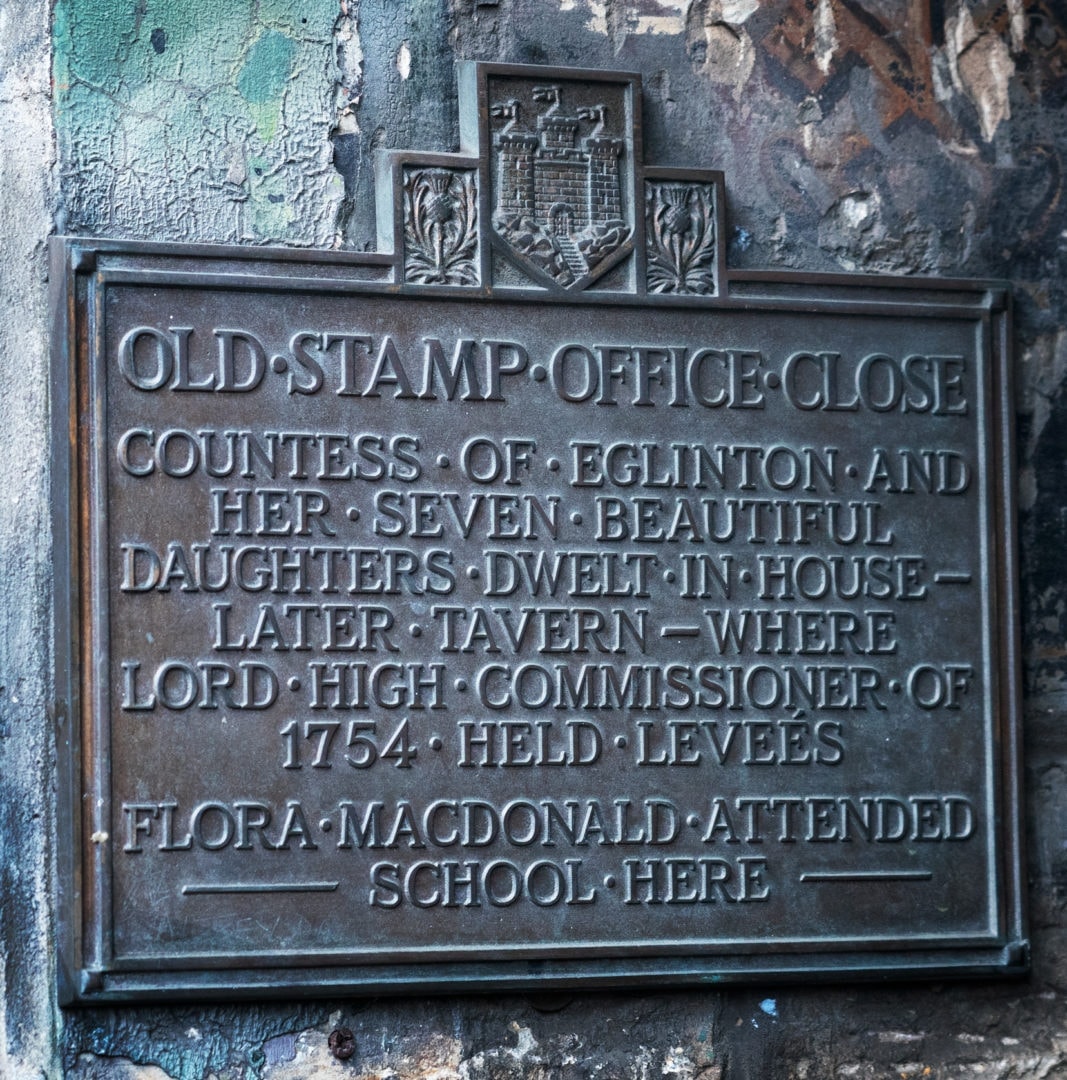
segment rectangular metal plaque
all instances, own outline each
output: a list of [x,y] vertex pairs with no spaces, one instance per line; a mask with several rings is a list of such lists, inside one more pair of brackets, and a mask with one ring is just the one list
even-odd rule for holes
[[[360,256],[73,241],[56,242],[55,491],[58,684],[64,833],[60,871],[64,1000],[477,987],[1010,971],[1026,966],[1018,844],[1016,629],[1006,291],[1000,284],[732,273],[705,258],[703,288],[666,287],[653,271],[658,228],[667,265],[706,208],[717,235],[723,210],[714,175],[676,174],[626,218],[651,170],[609,197],[627,225],[598,265],[585,242],[584,270],[555,280],[508,247],[503,150],[535,146],[483,101],[503,133],[467,183],[444,159],[391,158],[397,255]],[[542,196],[547,227],[605,239],[587,208],[584,225]],[[557,132],[567,96],[556,87],[541,134]],[[461,217],[495,221],[464,252]],[[472,90],[493,96],[493,68],[472,72]],[[655,222],[658,197],[690,215]],[[625,80],[603,92],[615,107],[633,88]]]

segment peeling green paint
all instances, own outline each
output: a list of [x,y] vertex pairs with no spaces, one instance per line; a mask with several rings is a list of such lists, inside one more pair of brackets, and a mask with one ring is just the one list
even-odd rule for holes
[[273,138],[279,121],[286,87],[291,75],[297,51],[297,42],[284,34],[271,30],[259,37],[250,48],[237,78],[237,88],[250,107],[261,135],[268,142]]
[[68,4],[57,3],[55,29],[56,55],[74,66],[75,60],[71,49],[61,49],[62,45],[76,39],[78,43],[76,62],[77,77],[95,85],[106,82],[110,73],[124,65],[131,46],[137,36],[139,20],[137,0],[99,0],[87,5],[85,0]]
[[281,96],[291,72],[296,50],[296,43],[290,38],[276,31],[269,31],[256,40],[249,51],[237,80],[238,89],[249,103],[260,105],[269,103]]
[[[332,164],[332,114],[337,73],[331,33],[337,16],[337,0],[264,0],[254,5],[234,0],[56,0],[53,63],[57,135],[65,166],[63,182],[68,232],[154,239],[308,243],[308,209],[316,224],[311,242],[325,247],[334,243],[343,184]],[[299,223],[292,207],[302,205]]]

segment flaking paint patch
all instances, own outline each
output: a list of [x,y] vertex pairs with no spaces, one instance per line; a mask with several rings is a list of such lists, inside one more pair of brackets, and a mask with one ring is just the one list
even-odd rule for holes
[[238,89],[247,102],[256,105],[265,105],[275,101],[281,97],[291,73],[297,44],[287,35],[271,30],[261,35],[250,47],[237,80]]
[[732,88],[735,100],[740,100],[755,65],[756,57],[755,45],[742,24],[751,14],[746,5],[722,3],[718,0],[695,0],[688,10],[686,31],[688,54],[698,72],[713,83],[728,85]]
[[675,0],[647,0],[641,5],[631,5],[636,9],[633,19],[633,28],[630,32],[635,35],[651,34],[664,35],[674,35],[684,33],[686,4],[675,2]]
[[695,1080],[696,1072],[696,1066],[683,1046],[675,1046],[666,1051],[661,1069],[661,1075],[669,1080]]
[[172,1076],[161,1068],[150,1064],[139,1064],[125,1058],[99,1056],[91,1053],[80,1054],[73,1069],[67,1072],[65,1080],[175,1080]]
[[1011,49],[1013,53],[1021,53],[1025,47],[1027,18],[1023,0],[1007,0],[1007,7],[1009,15],[1009,22]]
[[818,0],[818,6],[815,12],[815,27],[814,40],[816,65],[822,74],[827,75],[830,69],[834,54],[838,46],[836,27],[831,0]]
[[995,30],[978,30],[970,10],[965,4],[959,4],[955,15],[946,20],[946,46],[951,77],[955,88],[972,102],[977,110],[982,137],[987,143],[992,140],[1000,124],[1011,117],[1009,85],[1016,69],[1008,46]]
[[1003,40],[995,33],[983,33],[958,59],[960,77],[966,91],[978,109],[982,134],[987,142],[992,140],[1000,123],[1011,118],[1009,84],[1015,72],[1015,65]]
[[296,43],[289,37],[276,31],[268,31],[257,39],[249,49],[237,79],[237,89],[248,104],[260,135],[267,144],[273,139],[277,131],[284,101],[284,94],[291,75],[296,51]]
[[[288,1037],[287,1052],[283,1058],[270,1052],[270,1043],[264,1045],[265,1062],[257,1080],[409,1080],[467,1080],[463,1069],[463,1044],[461,1040],[441,1033],[418,1030],[385,1038],[380,1030],[362,1027],[352,1019],[342,1019],[341,1013],[334,1013],[327,1024]],[[340,1061],[334,1058],[328,1044],[328,1033],[336,1027],[350,1025],[354,1030],[356,1052],[351,1059]]]
[[586,5],[589,12],[586,28],[591,32],[607,36],[609,32],[608,19],[608,4],[599,0],[586,0]]
[[586,30],[611,37],[616,53],[626,38],[648,34],[657,35],[676,35],[684,32],[687,4],[673,0],[593,0],[559,0],[559,11],[563,13],[575,11],[580,2],[588,13]]
[[[332,239],[343,185],[332,163],[331,109],[336,63],[332,37],[337,15],[336,0],[304,0],[298,5],[266,0],[254,5],[219,5],[208,0],[56,0],[54,41],[57,135],[64,160],[63,189],[70,232],[188,241],[271,242],[327,246]],[[152,45],[166,39],[165,50]]]
[[341,10],[333,29],[333,41],[336,60],[335,91],[336,119],[332,136],[359,134],[358,110],[362,95],[364,57],[359,32],[356,6],[350,7],[346,0],[341,1]]
[[875,1037],[879,1042],[886,1043],[909,1043],[921,1041],[925,1037],[925,1033],[918,1033],[899,1031],[882,1031],[874,1033]]
[[637,18],[632,34],[637,35],[650,34],[673,35],[681,33],[684,29],[684,20],[681,13],[677,11],[671,14],[655,15],[642,15]]
[[878,192],[869,193],[864,192],[846,195],[839,201],[839,211],[843,223],[853,230],[860,231],[868,229],[877,216],[881,201]]
[[412,61],[411,52],[406,40],[401,44],[397,53],[396,66],[401,79],[406,81],[411,76],[412,70]]
[[759,0],[721,0],[719,7],[722,21],[734,25],[740,25],[746,22],[759,8]]

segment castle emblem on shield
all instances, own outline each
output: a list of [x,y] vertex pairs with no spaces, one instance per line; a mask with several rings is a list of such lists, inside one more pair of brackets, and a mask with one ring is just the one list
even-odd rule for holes
[[540,108],[527,125],[523,120],[530,104],[514,97],[491,105],[491,117],[505,124],[493,134],[495,176],[492,224],[498,236],[530,263],[565,288],[585,281],[606,261],[632,239],[633,227],[624,201],[620,165],[625,153],[625,141],[610,131],[609,106],[601,100],[569,111],[561,84],[532,87],[528,100]]

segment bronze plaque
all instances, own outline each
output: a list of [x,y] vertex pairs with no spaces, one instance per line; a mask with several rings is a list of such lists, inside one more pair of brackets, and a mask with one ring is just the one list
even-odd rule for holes
[[637,75],[481,65],[463,71],[463,152],[451,156],[393,152],[381,169],[383,255],[69,241],[56,243],[56,613],[64,840],[60,870],[64,1000],[515,986],[1019,971],[1026,962],[1019,867],[1018,680],[1007,288],[1000,283],[729,272],[722,261],[723,177],[643,162]]

